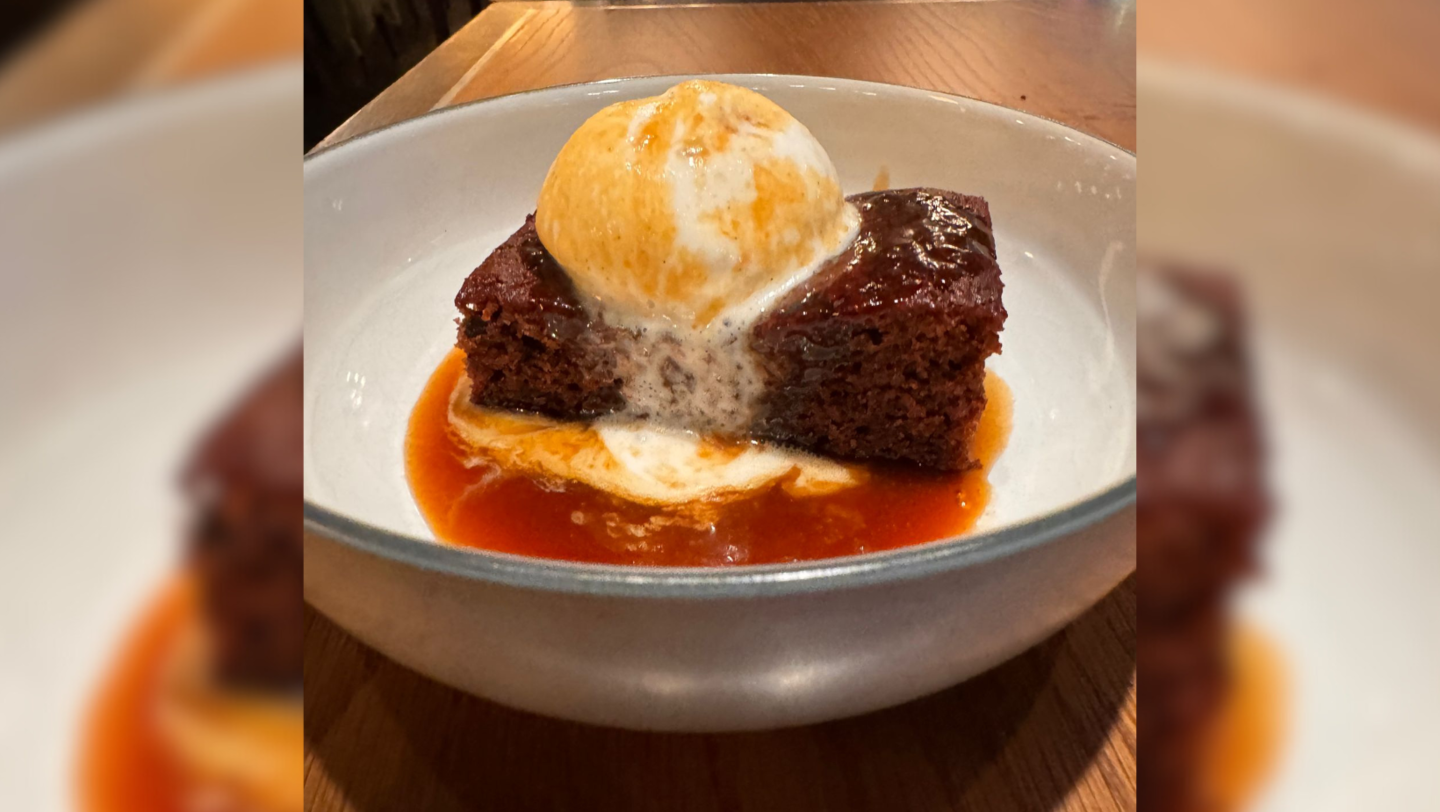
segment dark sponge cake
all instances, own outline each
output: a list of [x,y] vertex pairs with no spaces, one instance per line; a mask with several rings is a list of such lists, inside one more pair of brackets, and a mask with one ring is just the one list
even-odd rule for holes
[[1226,599],[1238,581],[1253,571],[1256,547],[1271,505],[1264,481],[1262,432],[1249,375],[1245,327],[1238,288],[1222,275],[1169,268],[1142,274],[1139,291],[1137,460],[1138,464],[1137,541],[1139,645],[1138,666],[1146,710],[1139,734],[1140,760],[1147,766],[1138,806],[1147,812],[1184,812],[1204,808],[1196,782],[1197,762],[1206,727],[1223,700],[1229,673],[1225,653],[1228,625]]
[[214,645],[217,673],[226,683],[265,688],[292,688],[301,682],[303,650],[302,454],[302,362],[299,350],[265,376],[203,439],[183,472],[183,485],[195,515],[189,538],[189,562],[198,579],[205,621]]
[[753,328],[752,345],[760,359],[766,383],[753,429],[755,435],[828,455],[856,459],[901,460],[939,469],[958,470],[974,466],[967,449],[985,404],[985,359],[1001,350],[999,335],[1006,317],[988,205],[983,199],[939,190],[909,189],[861,194],[850,198],[861,212],[861,227],[853,246],[788,297]]
[[527,216],[525,224],[468,276],[454,302],[462,314],[456,343],[467,355],[467,372],[472,382],[474,401],[480,405],[541,413],[563,419],[583,419],[618,411],[626,405],[615,370],[615,332],[587,314],[568,276],[540,242],[532,215]]
[[1201,763],[1205,755],[1206,735],[1229,690],[1228,636],[1231,629],[1224,601],[1213,600],[1192,606],[1189,611],[1158,621],[1142,609],[1139,613],[1140,633],[1137,654],[1137,676],[1145,707],[1139,729],[1138,750],[1145,774],[1138,793],[1138,809],[1144,812],[1199,812],[1209,809],[1199,780]]
[[[1000,350],[999,333],[1006,317],[988,206],[983,199],[932,189],[910,189],[860,194],[848,198],[861,212],[860,232],[853,244],[761,317],[747,339],[764,384],[745,434],[836,457],[907,462],[945,470],[963,470],[974,466],[967,447],[984,406],[984,359]],[[466,279],[455,303],[461,312],[457,345],[465,352],[476,405],[542,413],[564,419],[586,419],[624,410],[626,402],[615,354],[626,350],[620,332],[590,317],[567,276],[540,242],[531,218]]]
[[1209,597],[1252,569],[1254,543],[1270,508],[1262,476],[1262,434],[1250,382],[1244,324],[1238,291],[1232,282],[1218,275],[1171,269],[1142,277],[1139,343],[1137,352],[1138,464],[1142,473],[1138,486],[1139,562],[1152,606],[1171,609]]

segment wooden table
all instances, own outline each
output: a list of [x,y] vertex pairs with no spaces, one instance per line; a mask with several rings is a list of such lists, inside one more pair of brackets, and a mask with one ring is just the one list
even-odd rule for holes
[[0,134],[127,93],[154,89],[254,66],[267,61],[299,58],[302,48],[302,25],[299,0],[87,0],[78,4],[0,68]]
[[1250,0],[1147,0],[1137,33],[1141,57],[1196,64],[1240,76],[1299,89],[1356,105],[1440,134],[1440,49],[1435,48],[1435,37],[1440,31],[1440,3],[1411,0],[1267,0],[1261,4]]
[[[306,620],[306,808],[315,812],[403,810],[810,810],[1132,810],[1136,802],[1135,612],[1133,578],[1075,623],[1035,649],[976,680],[899,708],[833,723],[760,734],[659,735],[595,728],[535,717],[452,691],[390,662],[312,611]],[[552,85],[626,75],[696,72],[787,72],[878,80],[964,94],[1048,116],[1132,149],[1135,141],[1135,10],[1128,3],[1020,0],[1012,2],[771,4],[608,7],[562,3],[504,2],[491,7],[328,137],[322,146],[446,105]]]

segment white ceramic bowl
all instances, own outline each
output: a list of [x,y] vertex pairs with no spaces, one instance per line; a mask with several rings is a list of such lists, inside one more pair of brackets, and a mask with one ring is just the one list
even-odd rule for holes
[[991,203],[1009,313],[1003,355],[990,362],[1015,392],[1011,443],[992,471],[993,501],[972,534],[897,551],[801,564],[723,569],[655,569],[575,564],[457,548],[437,543],[411,499],[401,456],[406,420],[427,377],[454,342],[453,297],[466,275],[530,212],[549,163],[572,130],[598,109],[615,101],[657,94],[686,76],[628,79],[536,91],[448,109],[369,134],[313,156],[306,162],[305,585],[307,600],[365,642],[434,679],[515,707],[588,722],[664,730],[738,730],[797,724],[849,715],[907,701],[982,672],[1045,638],[1108,592],[1134,567],[1134,155],[1047,120],[978,101],[915,89],[825,78],[741,75],[717,77],[767,94],[807,125],[831,154],[847,193],[869,189],[883,168],[893,187],[934,186],[985,196]]

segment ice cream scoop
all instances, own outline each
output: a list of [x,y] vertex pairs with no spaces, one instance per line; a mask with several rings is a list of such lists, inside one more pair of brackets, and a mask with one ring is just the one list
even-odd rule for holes
[[788,112],[755,91],[713,81],[695,80],[681,83],[660,96],[623,102],[607,107],[586,121],[562,148],[545,179],[537,206],[536,227],[541,240],[579,289],[619,322],[663,319],[679,327],[705,328],[727,311],[755,311],[849,244],[858,226],[858,212],[845,201],[834,166],[814,136]]

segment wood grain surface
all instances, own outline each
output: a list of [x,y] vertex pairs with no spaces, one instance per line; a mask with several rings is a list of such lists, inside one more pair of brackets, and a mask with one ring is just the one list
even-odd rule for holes
[[688,6],[592,6],[558,2],[503,2],[490,7],[322,142],[323,147],[378,127],[451,104],[554,85],[616,77],[697,72],[751,72],[820,75],[888,82],[968,95],[1055,119],[1130,149],[1135,145],[1135,18],[1133,5],[1121,2],[1073,2],[1069,0],[1004,0],[997,2],[939,3],[758,3]]
[[[383,810],[1015,810],[1134,810],[1136,721],[1134,589],[1132,578],[1075,623],[1035,649],[964,685],[894,709],[822,725],[757,734],[661,735],[595,728],[531,716],[450,690],[386,660],[313,611],[307,616],[305,680],[306,809],[316,812],[379,812]],[[963,94],[1050,117],[1132,149],[1135,141],[1135,12],[1132,3],[1059,0],[1007,0],[948,4],[863,2],[611,7],[565,3],[500,2],[484,12],[322,142],[322,147],[439,107],[529,89],[617,76],[698,72],[785,72],[883,81]]]

